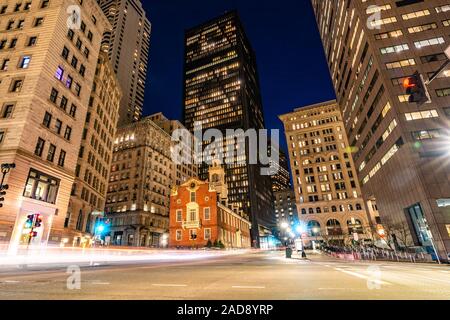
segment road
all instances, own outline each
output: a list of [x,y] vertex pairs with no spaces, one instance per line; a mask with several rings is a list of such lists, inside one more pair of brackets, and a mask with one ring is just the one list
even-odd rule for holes
[[187,259],[176,261],[162,260],[147,262],[142,261],[101,264],[93,266],[82,266],[80,276],[80,289],[69,290],[67,284],[68,275],[66,268],[61,266],[42,266],[33,270],[25,270],[14,268],[0,270],[0,299],[135,299],[139,300],[146,299],[235,300],[262,300],[273,299],[277,300],[342,299],[362,300],[389,299],[435,299],[450,300],[450,266],[380,262],[346,262],[318,254],[308,254],[308,260],[303,260],[298,257],[294,259],[286,259],[281,252],[247,252],[242,254],[224,255],[216,255],[203,259]]

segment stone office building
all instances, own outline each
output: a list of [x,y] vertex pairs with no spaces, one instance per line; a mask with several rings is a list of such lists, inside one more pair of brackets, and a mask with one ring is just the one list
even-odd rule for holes
[[[279,116],[284,125],[288,147],[299,219],[305,226],[310,240],[331,240],[344,244],[356,238],[361,238],[368,233],[369,222],[352,158],[351,151],[345,132],[339,107],[335,101],[330,101],[296,109],[290,113]],[[359,236],[354,236],[355,232]]]
[[76,179],[73,185],[71,196],[64,226],[68,232],[67,237],[68,243],[75,246],[80,245],[89,245],[90,241],[95,233],[96,221],[103,217],[110,169],[112,160],[114,138],[116,133],[121,93],[116,77],[106,54],[102,52],[99,57],[87,113],[83,130],[81,144],[78,155],[78,163],[75,171]]
[[[32,239],[31,244],[60,243],[64,240],[66,233],[64,225],[72,187],[75,180],[79,149],[81,141],[103,33],[110,25],[100,8],[94,0],[77,1],[73,0],[8,1],[0,3],[0,72],[2,80],[0,84],[0,163],[15,163],[16,167],[6,176],[6,182],[9,186],[3,206],[0,210],[0,241],[11,241],[14,245],[27,243],[29,231],[24,224],[28,214],[41,214],[44,224],[37,230],[37,237]],[[67,10],[70,5],[77,5],[81,14],[75,25],[67,26],[68,17]]]

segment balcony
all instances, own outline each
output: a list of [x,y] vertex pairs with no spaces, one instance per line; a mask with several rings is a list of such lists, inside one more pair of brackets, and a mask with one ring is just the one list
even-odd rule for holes
[[183,221],[182,224],[183,229],[200,229],[201,227],[201,220],[197,220],[195,221]]

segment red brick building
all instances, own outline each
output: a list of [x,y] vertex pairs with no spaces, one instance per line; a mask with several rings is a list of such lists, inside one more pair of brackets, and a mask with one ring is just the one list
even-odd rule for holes
[[210,168],[210,181],[202,181],[196,178],[192,178],[180,186],[172,190],[170,202],[170,228],[169,247],[175,247],[200,248],[206,246],[209,240],[213,244],[220,241],[227,248],[247,248],[251,247],[250,232],[251,225],[246,214],[234,207],[228,206],[228,193],[226,183],[224,183],[224,171],[220,166],[216,165]]

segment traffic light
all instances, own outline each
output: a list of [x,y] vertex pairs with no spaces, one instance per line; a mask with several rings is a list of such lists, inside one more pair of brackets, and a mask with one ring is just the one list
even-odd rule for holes
[[6,194],[6,190],[8,190],[9,186],[7,185],[0,185],[0,208],[3,207],[3,203],[5,199],[4,197]]
[[25,223],[25,228],[27,229],[31,229],[33,228],[34,220],[34,215],[29,215],[28,214],[27,219]]
[[403,82],[403,86],[406,90],[406,95],[409,95],[408,100],[409,103],[416,103],[419,105],[426,103],[430,103],[431,99],[426,85],[423,76],[417,71],[411,76],[405,78]]
[[38,214],[37,216],[36,214],[36,219],[34,225],[35,228],[40,228],[42,224],[42,215]]

